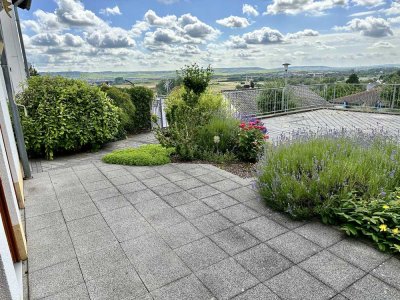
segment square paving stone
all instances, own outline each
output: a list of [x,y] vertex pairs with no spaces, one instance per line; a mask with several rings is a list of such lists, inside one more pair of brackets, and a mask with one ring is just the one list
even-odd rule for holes
[[330,247],[329,251],[339,257],[368,272],[377,267],[386,260],[390,258],[390,256],[379,251],[371,246],[359,241],[357,241],[354,239],[346,239]]
[[92,191],[94,192],[89,192],[89,194],[93,201],[97,201],[108,198],[113,197],[120,195],[120,192],[114,187],[110,187],[112,188],[107,188],[102,190]]
[[169,180],[169,181],[174,182],[186,179],[189,177],[187,174],[181,171],[178,172],[170,173],[167,174],[163,173],[163,176]]
[[220,247],[229,254],[232,255],[236,254],[254,246],[258,244],[259,241],[239,227],[236,226],[210,236],[211,239]]
[[332,289],[325,285],[304,271],[296,266],[293,267],[282,273],[265,282],[266,286],[268,287],[282,299],[297,299],[301,300],[308,299],[317,299],[319,300],[330,299],[337,293]]
[[168,174],[175,173],[181,171],[180,169],[175,167],[171,164],[166,164],[168,165],[155,166],[154,169],[161,174]]
[[66,226],[64,223],[58,226],[47,227],[30,233],[27,237],[28,247],[40,247],[46,245],[50,245],[58,243],[70,241],[70,237]]
[[124,207],[130,206],[130,202],[126,200],[127,199],[123,196],[118,196],[114,197],[108,198],[102,200],[96,201],[95,204],[100,212],[105,212],[113,210]]
[[87,282],[88,289],[91,299],[95,300],[100,299],[124,299],[131,296],[134,297],[146,294],[148,292],[139,277],[135,271],[131,266],[127,266],[110,272],[106,275],[93,280]]
[[400,272],[400,260],[396,257],[392,257],[392,258],[382,264],[377,268],[373,270],[371,274],[377,277],[385,282],[390,284],[394,286],[398,289],[400,290],[400,284],[399,280]]
[[167,196],[162,197],[167,203],[173,207],[174,207],[189,203],[197,200],[198,199],[194,197],[185,191],[182,191],[177,193],[171,194]]
[[182,190],[180,187],[173,183],[166,183],[168,184],[159,185],[150,189],[154,192],[160,196],[166,196],[174,193],[181,192]]
[[191,242],[199,239],[203,237],[203,234],[192,225],[188,222],[184,222],[159,230],[159,232],[163,239],[169,244],[172,249],[174,249]]
[[189,219],[194,219],[202,216],[209,213],[213,212],[214,210],[202,202],[200,201],[196,201],[187,204],[176,207],[176,210],[180,212],[183,216]]
[[73,196],[78,194],[82,194],[86,193],[86,191],[84,187],[80,183],[78,184],[74,184],[74,185],[64,189],[60,190],[56,190],[57,197],[62,197],[66,196],[71,195]]
[[57,198],[60,204],[63,209],[66,208],[73,206],[77,206],[86,204],[92,202],[92,200],[89,195],[90,194],[84,193],[85,194],[74,195],[70,195]]
[[302,262],[299,266],[315,277],[320,280],[327,285],[339,292],[343,290],[365,275],[366,274],[362,270],[355,267],[332,254],[326,251],[323,251]]
[[219,212],[224,216],[236,224],[242,223],[248,220],[253,219],[259,216],[260,216],[260,214],[242,204],[236,204],[238,205],[231,206],[227,208],[220,210]]
[[222,260],[226,258],[228,255],[214,243],[208,238],[203,238],[203,239],[195,241],[189,244],[183,246],[175,250],[177,254],[186,264],[191,270],[196,271],[205,268]]
[[117,170],[103,172],[105,176],[109,179],[116,178],[116,177],[127,176],[131,174],[127,171],[123,169],[115,169]]
[[139,172],[135,170],[137,170],[136,168],[129,171],[140,180],[153,179],[151,178],[159,177],[160,175],[157,171],[150,169],[143,171]]
[[154,213],[149,213],[145,215],[146,220],[156,229],[160,229],[185,221],[185,218],[180,214],[173,208],[163,208],[165,209],[158,210]]
[[83,184],[85,188],[88,192],[91,192],[104,189],[107,188],[109,188],[113,186],[111,182],[107,180],[103,180],[99,181],[86,183],[83,183]]
[[167,209],[171,208],[169,204],[166,203],[163,199],[159,198],[154,198],[149,200],[140,202],[134,205],[137,210],[143,215],[146,217],[146,216],[153,215],[163,210],[163,209]]
[[212,295],[198,279],[193,275],[179,279],[179,280],[169,284],[151,293],[155,300],[186,300],[188,299],[195,300],[212,299]]
[[157,186],[158,186],[170,183],[165,177],[159,175],[148,179],[141,180],[147,187],[152,189],[153,188]]
[[61,292],[45,298],[43,299],[47,300],[70,300],[74,299],[85,300],[90,300],[87,289],[85,284],[80,284],[80,285],[69,288],[68,289]]
[[119,244],[114,244],[93,252],[78,257],[79,262],[85,281],[88,281],[108,274],[114,270],[127,266],[130,266],[130,263],[128,259]]
[[202,232],[206,235],[210,235],[219,232],[228,228],[234,226],[234,224],[224,217],[218,213],[217,212],[213,212],[213,213],[205,215],[192,221],[193,224]]
[[318,252],[322,249],[321,247],[292,232],[289,232],[274,238],[266,242],[268,246],[270,246],[281,254],[288,258],[293,262],[298,263],[304,260]]
[[209,197],[220,193],[219,191],[214,188],[207,185],[202,186],[198,187],[188,190],[188,194],[189,193],[198,199],[201,199]]
[[141,217],[139,219],[133,220],[128,219],[121,222],[115,223],[110,225],[111,230],[119,242],[121,242],[136,238],[140,236],[154,232],[154,230],[146,220]]
[[133,182],[117,186],[117,189],[123,194],[127,194],[135,192],[146,189],[147,187],[142,183],[138,181],[134,182]]
[[218,210],[237,204],[238,202],[232,198],[226,195],[221,193],[222,194],[219,194],[202,199],[202,201],[212,208],[216,210]]
[[192,176],[200,176],[212,172],[209,169],[201,167],[188,168],[190,169],[185,170],[185,172]]
[[122,176],[109,179],[109,181],[113,184],[117,186],[127,184],[129,183],[138,181],[138,180],[135,176],[131,175],[124,175],[126,176]]
[[226,192],[228,195],[240,202],[244,202],[257,199],[258,195],[255,191],[249,188],[245,187],[241,187],[239,188],[227,191]]
[[26,220],[26,226],[27,234],[42,229],[55,226],[59,226],[65,223],[63,216],[60,210],[52,213],[42,215],[35,217],[27,219]]
[[83,234],[85,234],[108,227],[107,224],[104,219],[100,214],[96,214],[98,215],[95,215],[76,220],[71,221],[67,223],[68,229],[72,237],[73,236],[77,236]]
[[71,287],[76,286],[84,282],[82,276],[77,260],[73,258],[73,260],[66,261],[56,265],[30,273],[29,277],[30,295],[33,299],[41,298],[52,295],[67,289]]
[[255,219],[250,220],[240,225],[240,227],[244,229],[263,242],[282,234],[288,231],[286,228],[271,220],[264,216],[262,216]]
[[259,199],[253,199],[255,200],[251,200],[244,202],[243,203],[243,204],[252,209],[256,211],[262,215],[269,216],[275,213],[276,213],[273,209],[269,208],[263,201],[262,199],[258,200]]
[[291,229],[291,230],[304,225],[308,222],[304,221],[299,221],[291,219],[290,217],[280,212],[276,212],[274,213],[269,215],[268,217],[276,222],[289,229]]
[[233,190],[241,187],[241,185],[232,180],[228,179],[226,179],[224,180],[210,184],[210,186],[211,186],[218,190],[222,192],[225,192]]
[[346,298],[354,300],[364,300],[368,299],[375,300],[389,300],[400,299],[400,291],[388,285],[382,281],[368,274],[363,278],[355,283],[344,291],[342,293]]
[[135,204],[144,201],[150,200],[158,197],[159,196],[149,189],[145,189],[136,192],[125,194],[125,196],[130,203]]
[[94,182],[102,180],[106,180],[107,178],[100,172],[98,172],[94,173],[94,172],[90,174],[82,174],[82,176],[79,176],[81,182],[84,183]]
[[104,211],[103,216],[106,221],[108,225],[111,225],[124,222],[129,220],[130,221],[135,221],[139,219],[142,219],[142,217],[139,213],[134,207],[130,205],[130,206],[119,208],[111,211],[105,212]]
[[136,239],[131,240],[121,243],[122,248],[134,266],[140,264],[142,259],[149,259],[155,256],[161,255],[170,251],[170,248],[162,238],[156,233],[152,233],[140,237]]
[[197,179],[198,179],[207,184],[209,184],[221,181],[226,179],[227,178],[217,173],[213,172],[210,173],[206,174],[197,177]]
[[260,284],[256,286],[233,298],[232,300],[279,300],[278,296],[275,294],[268,288],[264,285]]
[[58,202],[52,202],[48,203],[44,202],[39,204],[27,207],[26,206],[25,212],[25,216],[26,218],[30,218],[50,213],[55,212],[61,210],[60,206]]
[[328,247],[338,242],[344,238],[344,233],[333,227],[325,225],[319,222],[313,222],[304,225],[295,229],[294,231],[324,248]]
[[287,259],[278,253],[274,250],[264,244],[260,244],[239,254],[235,256],[235,260],[237,261],[246,269],[257,278],[261,281],[264,281],[291,267],[293,264]]
[[70,207],[62,209],[63,214],[66,221],[70,221],[87,217],[92,215],[99,214],[99,211],[93,202],[88,202],[88,203],[77,206]]
[[242,267],[231,257],[198,272],[197,275],[204,285],[219,299],[228,299],[235,296],[244,291],[258,284],[260,282]]
[[188,178],[190,179],[186,179],[179,181],[175,182],[175,184],[182,188],[182,189],[187,190],[202,186],[205,184],[199,180],[195,178]]
[[117,244],[117,241],[110,229],[108,227],[102,229],[85,234],[77,236],[73,236],[72,238],[76,253],[79,256],[92,252],[113,244]]

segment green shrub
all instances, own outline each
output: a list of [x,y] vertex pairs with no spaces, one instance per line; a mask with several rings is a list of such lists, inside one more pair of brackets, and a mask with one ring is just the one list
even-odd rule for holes
[[113,104],[120,108],[120,134],[118,134],[122,137],[127,133],[131,133],[135,132],[135,124],[134,119],[135,117],[136,109],[131,99],[129,94],[123,89],[115,87],[103,86],[102,85],[102,89],[113,102]]
[[239,131],[239,121],[233,118],[223,116],[221,117],[213,116],[207,125],[205,125],[200,128],[196,137],[196,141],[198,146],[202,151],[214,153],[223,154],[231,152],[234,153],[237,143]]
[[103,144],[113,139],[118,134],[119,124],[119,112],[117,107],[113,105],[109,98],[97,87],[90,86],[86,82],[59,77],[33,76],[28,81],[27,88],[18,96],[18,102],[27,108],[28,116],[21,114],[22,123],[27,149],[33,155],[43,156],[52,160],[55,153],[70,151],[76,151],[89,148],[97,149]]
[[170,155],[174,152],[174,148],[165,148],[160,145],[144,145],[137,148],[130,148],[119,150],[114,151],[104,156],[102,160],[107,163],[114,164],[128,165],[135,166],[145,166],[162,165],[167,164],[171,162]]
[[400,252],[400,188],[396,192],[391,193],[387,196],[377,198],[367,199],[360,198],[355,193],[350,193],[349,196],[341,200],[338,207],[332,208],[328,215],[325,215],[325,222],[342,224],[341,228],[350,236],[365,236],[373,240],[381,251],[385,251]]
[[152,103],[154,98],[154,94],[152,90],[148,88],[140,86],[136,86],[128,89],[126,91],[130,96],[132,102],[136,109],[136,113],[134,114],[133,121],[134,125],[133,132],[147,131],[151,130],[151,111]]
[[328,209],[337,206],[337,201],[346,197],[349,192],[356,191],[362,199],[368,199],[377,195],[383,190],[394,190],[400,179],[400,171],[398,162],[400,158],[400,153],[398,145],[387,137],[365,135],[359,132],[353,136],[339,135],[312,136],[280,143],[267,149],[265,159],[260,169],[259,186],[261,195],[270,206],[278,210],[289,213],[294,218],[307,218],[324,213],[324,209]]
[[237,144],[236,153],[239,159],[246,162],[257,162],[263,151],[265,143],[265,139],[269,137],[265,134],[267,129],[262,125],[257,125],[251,121],[249,124],[241,123],[239,132]]

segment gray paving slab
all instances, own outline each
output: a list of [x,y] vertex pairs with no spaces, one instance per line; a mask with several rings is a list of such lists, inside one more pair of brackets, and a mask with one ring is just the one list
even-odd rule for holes
[[255,191],[247,187],[241,187],[239,188],[230,190],[225,192],[228,195],[240,202],[244,202],[252,200],[256,200],[258,195],[257,194]]
[[260,282],[241,266],[232,258],[228,258],[220,262],[198,272],[196,275],[209,290],[219,299],[229,299],[250,288],[258,284]]
[[99,211],[96,206],[93,202],[88,202],[88,203],[77,206],[72,206],[65,208],[62,209],[62,212],[66,221],[70,221],[94,215],[99,214]]
[[49,227],[55,226],[59,226],[65,224],[65,222],[62,214],[61,211],[56,211],[51,213],[45,214],[43,214],[39,216],[26,219],[26,228],[27,234],[28,234],[35,231]]
[[132,182],[125,184],[117,186],[117,189],[123,194],[127,194],[135,192],[146,189],[146,186],[142,183],[138,181],[134,181],[136,182]]
[[200,217],[206,214],[208,214],[214,211],[214,210],[202,202],[200,201],[195,201],[187,204],[176,207],[176,210],[186,218],[189,219],[195,219]]
[[[188,175],[182,171],[176,170],[172,173],[165,173],[161,171],[162,172],[164,177],[168,179],[169,181],[174,182],[182,180],[187,179]],[[177,171],[179,172],[176,172]]]
[[71,300],[75,299],[84,300],[90,300],[87,289],[85,284],[80,284],[76,286],[71,287],[61,292],[42,299],[49,300]]
[[142,182],[149,188],[153,188],[162,185],[170,183],[169,180],[162,176],[157,173],[157,176],[154,176],[147,179],[143,179]]
[[202,201],[215,210],[219,210],[227,207],[232,206],[238,203],[237,201],[230,197],[225,194],[221,193],[216,195],[215,195],[202,199]]
[[138,181],[138,180],[135,176],[131,175],[123,175],[125,176],[116,177],[109,179],[109,180],[112,184],[117,186],[134,182]]
[[159,196],[149,189],[145,189],[136,192],[130,193],[124,195],[129,202],[133,204],[135,204],[144,201],[150,200],[158,197]]
[[89,193],[90,196],[93,201],[97,201],[108,198],[117,196],[121,194],[118,189],[114,187],[110,187],[110,188],[103,189],[90,192]]
[[207,185],[202,185],[204,186],[201,186],[191,189],[188,190],[189,193],[198,199],[201,199],[209,197],[220,193],[219,191],[214,188]]
[[327,251],[323,251],[302,262],[299,265],[300,267],[327,285],[340,292],[352,284],[359,279],[363,277],[366,273],[360,269],[335,256]]
[[115,196],[117,197],[113,197],[100,200],[95,202],[95,204],[98,210],[102,213],[124,207],[130,206],[130,202],[123,196]]
[[183,246],[175,250],[175,252],[191,270],[195,272],[207,267],[220,261],[228,257],[228,254],[227,254],[213,242],[208,238],[204,238]]
[[152,294],[155,300],[195,300],[212,299],[213,297],[211,293],[207,289],[194,275],[190,275],[190,276],[182,278],[159,289],[152,292]]
[[166,201],[170,206],[174,207],[186,204],[197,200],[198,199],[194,197],[185,191],[180,191],[182,192],[175,193],[165,196],[162,197],[162,199]]
[[213,172],[212,173],[208,173],[203,175],[197,176],[197,180],[198,179],[203,182],[207,184],[209,184],[221,181],[226,179],[227,178],[217,173]]
[[178,181],[174,183],[183,189],[183,190],[187,190],[192,189],[205,185],[204,183],[199,180],[195,178],[190,178],[186,179],[179,181]]
[[234,181],[229,179],[225,179],[221,181],[220,181],[210,184],[210,186],[222,192],[227,192],[241,187],[241,185]]
[[393,286],[400,290],[400,284],[399,280],[400,272],[400,261],[398,257],[392,257],[392,258],[382,264],[371,272],[371,274],[385,282],[392,285]]
[[174,249],[199,239],[203,237],[204,235],[190,223],[186,221],[160,230],[158,231],[161,236],[167,243],[172,249]]
[[279,297],[275,294],[268,288],[264,285],[263,284],[259,284],[259,285],[249,289],[243,293],[231,299],[234,300],[267,300],[265,299],[272,300],[279,300]]
[[273,292],[283,299],[297,299],[301,300],[306,299],[316,299],[320,300],[329,299],[336,295],[335,291],[310,275],[298,267],[294,266],[289,269],[265,282],[265,285],[270,288]]
[[294,264],[271,248],[264,244],[261,244],[240,253],[234,257],[236,261],[240,264],[253,275],[262,282],[267,280],[276,275],[290,268]]
[[260,217],[250,220],[240,224],[240,227],[248,232],[260,240],[264,242],[288,231],[286,228],[271,220],[264,216],[260,216]]
[[324,248],[328,247],[336,243],[345,238],[345,234],[337,229],[331,226],[325,225],[319,222],[311,222],[295,229],[294,231]]
[[206,235],[210,235],[219,232],[235,225],[233,223],[224,217],[220,214],[216,212],[214,212],[191,221],[198,229]]
[[66,261],[56,265],[30,273],[29,275],[30,287],[30,295],[31,299],[38,299],[52,295],[63,291],[67,289],[78,285],[84,283],[83,279],[77,260],[73,258],[73,260]]
[[104,219],[102,215],[98,214],[75,220],[71,221],[67,223],[68,229],[71,235],[72,236],[76,236],[89,233],[93,231],[96,231],[107,227],[107,224]]
[[58,200],[62,208],[67,208],[73,206],[78,206],[92,202],[92,200],[89,195],[90,194],[84,193],[83,194],[71,195],[63,195],[58,197]]
[[375,268],[391,257],[387,254],[385,254],[362,242],[354,240],[349,239],[345,239],[329,248],[329,251],[339,257],[368,272]]
[[242,204],[238,204],[221,210],[219,212],[228,219],[236,224],[239,224],[244,222],[255,218],[260,216],[261,215],[257,212],[253,210]]
[[92,182],[87,182],[83,183],[83,185],[86,190],[86,191],[91,192],[99,190],[101,190],[112,187],[114,185],[108,180],[105,179],[103,180]]
[[78,256],[86,254],[91,252],[96,251],[110,245],[118,243],[111,230],[107,227],[103,228],[95,231],[75,236],[72,236],[72,240],[76,253]]
[[368,274],[360,280],[355,283],[344,291],[342,293],[346,298],[354,300],[387,300],[400,299],[400,291],[388,285],[382,281]]
[[156,186],[151,188],[153,192],[154,192],[160,196],[165,196],[183,191],[182,188],[181,188],[174,183],[167,183],[165,184]]
[[259,241],[242,229],[237,226],[236,227],[232,227],[218,233],[211,235],[210,238],[220,247],[230,255],[234,255],[245,250],[254,246],[260,243]]

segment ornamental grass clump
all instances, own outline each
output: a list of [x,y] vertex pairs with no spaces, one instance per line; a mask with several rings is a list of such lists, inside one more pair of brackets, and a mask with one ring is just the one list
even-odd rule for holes
[[302,219],[325,215],[332,207],[340,207],[340,199],[345,199],[350,192],[355,192],[359,198],[367,201],[385,191],[393,191],[399,185],[400,179],[400,149],[396,138],[389,137],[382,132],[376,132],[367,133],[360,131],[352,133],[344,130],[314,133],[308,132],[300,132],[287,136],[283,136],[273,144],[268,147],[263,161],[260,166],[258,184],[261,195],[267,204],[273,208],[287,213],[293,218]]

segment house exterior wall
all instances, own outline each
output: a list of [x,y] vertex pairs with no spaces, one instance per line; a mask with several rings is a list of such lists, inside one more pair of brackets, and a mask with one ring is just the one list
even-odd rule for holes
[[0,12],[0,19],[1,25],[3,32],[3,36],[5,44],[5,48],[7,53],[7,61],[9,65],[10,74],[14,91],[16,93],[22,92],[22,84],[24,84],[27,78],[26,76],[23,56],[21,48],[15,14],[14,6],[10,12],[11,18],[8,16],[4,10]]

